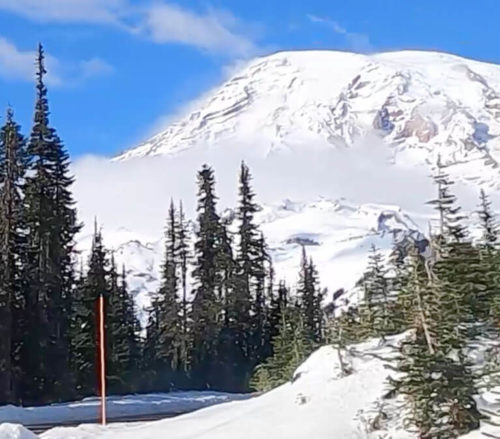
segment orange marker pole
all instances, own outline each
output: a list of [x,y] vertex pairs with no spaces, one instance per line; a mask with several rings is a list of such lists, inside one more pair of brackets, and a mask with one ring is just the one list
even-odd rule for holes
[[101,294],[99,297],[99,339],[100,361],[100,382],[101,404],[101,424],[106,426],[106,375],[105,352],[105,335],[104,322],[105,318],[104,307],[104,296]]

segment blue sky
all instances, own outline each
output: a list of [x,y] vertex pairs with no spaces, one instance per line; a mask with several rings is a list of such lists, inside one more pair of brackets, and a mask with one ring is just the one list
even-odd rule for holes
[[500,64],[500,38],[497,30],[500,17],[500,2],[496,0],[423,0],[412,2],[397,0],[359,0],[355,1],[309,0],[226,0],[210,1],[186,0],[177,2],[138,0],[0,0],[0,107],[13,106],[17,118],[26,133],[30,126],[33,108],[33,62],[35,45],[42,41],[48,54],[49,92],[53,123],[74,158],[86,154],[112,155],[136,144],[151,134],[169,115],[176,114],[185,104],[221,81],[230,67],[245,59],[279,50],[300,49],[333,49],[366,52],[406,49],[437,50]]

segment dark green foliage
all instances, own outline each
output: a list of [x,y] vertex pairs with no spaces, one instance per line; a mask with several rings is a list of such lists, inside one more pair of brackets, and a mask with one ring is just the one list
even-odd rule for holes
[[212,169],[205,165],[198,174],[198,229],[196,234],[195,251],[195,256],[193,276],[195,284],[195,296],[192,306],[192,372],[194,381],[198,383],[198,387],[209,388],[217,373],[217,339],[221,326],[222,305],[217,292],[217,286],[220,281],[220,274],[217,263],[221,246],[221,224],[219,216],[216,210],[216,196],[214,190],[215,181]]
[[23,250],[25,239],[23,232],[22,203],[23,182],[25,171],[25,141],[20,132],[20,128],[13,119],[13,112],[9,109],[7,113],[6,122],[0,132],[0,176],[2,184],[0,188],[0,335],[0,404],[15,402],[18,391],[17,383],[21,376],[21,366],[18,360],[18,355],[21,349],[24,306],[21,284],[22,282],[21,269]]
[[481,225],[483,230],[482,243],[488,249],[492,250],[497,248],[498,238],[498,225],[493,211],[492,210],[491,203],[488,198],[484,190],[481,188],[480,195],[480,209],[478,212],[480,220]]
[[137,364],[139,357],[139,345],[138,336],[139,324],[135,314],[134,303],[128,291],[125,276],[125,270],[123,266],[121,276],[118,275],[113,256],[112,256],[108,278],[108,293],[106,322],[107,346],[107,379],[110,392],[117,393],[131,392],[135,390],[134,373],[138,371]]
[[177,239],[178,235],[177,215],[174,206],[173,202],[171,202],[168,215],[165,237],[165,257],[160,289],[158,296],[159,300],[158,304],[159,308],[158,313],[158,336],[157,357],[160,362],[160,369],[157,371],[161,382],[168,383],[170,388],[176,387],[176,376],[179,370],[185,369],[186,365],[181,365],[181,343],[183,332],[183,322],[181,312],[181,306],[178,295],[179,286],[178,269],[178,259],[177,255],[178,249]]
[[392,381],[393,389],[405,395],[410,409],[408,423],[417,430],[421,438],[452,439],[479,427],[480,415],[473,398],[477,391],[471,365],[466,357],[465,349],[472,338],[477,335],[476,319],[482,319],[486,316],[484,304],[488,299],[488,276],[481,265],[478,251],[467,239],[468,235],[454,197],[447,190],[452,184],[440,170],[436,178],[438,188],[438,199],[433,203],[440,214],[440,235],[431,238],[432,258],[426,261],[414,250],[407,259],[408,266],[402,290],[398,299],[399,308],[413,334],[402,343],[397,369],[402,374],[400,379]]
[[384,264],[383,257],[376,247],[372,245],[368,261],[368,268],[363,278],[365,322],[370,329],[372,336],[384,336],[395,332],[395,322],[391,313],[395,311],[394,301],[395,303],[394,293],[390,286],[390,281],[387,270]]
[[[72,303],[72,310],[73,320],[70,328],[71,352],[71,364],[74,374],[77,388],[78,396],[85,396],[96,394],[96,384],[97,370],[96,366],[97,354],[97,300],[100,295],[105,295],[109,304],[109,286],[110,262],[102,241],[102,236],[96,223],[91,252],[88,263],[88,267],[86,275],[81,274],[81,278],[75,291]],[[109,311],[109,305],[106,309],[108,315]]]
[[73,268],[74,237],[80,227],[77,223],[71,187],[73,179],[69,174],[69,158],[56,132],[50,125],[47,92],[43,79],[45,74],[43,49],[40,45],[38,51],[36,84],[37,94],[34,121],[27,149],[28,159],[28,169],[25,186],[24,209],[24,223],[28,245],[24,257],[23,277],[25,281],[24,295],[26,306],[26,329],[20,356],[24,366],[24,381],[22,385],[23,400],[28,401],[56,400],[67,394],[71,378],[68,374],[69,354],[69,333],[71,301],[71,294],[74,283]]
[[190,367],[189,358],[189,354],[191,346],[189,330],[189,324],[188,317],[189,311],[187,278],[188,270],[188,262],[190,259],[189,240],[186,220],[182,204],[180,203],[178,215],[177,234],[176,244],[177,242],[176,252],[178,259],[179,276],[181,288],[181,330],[182,336],[180,342],[180,364],[186,374]]
[[402,344],[400,360],[398,370],[406,375],[403,379],[395,384],[399,393],[405,396],[411,405],[410,415],[407,419],[410,428],[415,427],[421,439],[452,439],[478,428],[480,415],[472,395],[475,394],[474,380],[468,365],[461,355],[458,360],[445,355],[439,351],[433,353],[429,351],[424,333],[420,327],[413,336]]
[[318,274],[312,259],[308,260],[304,246],[302,249],[302,257],[299,275],[299,280],[297,294],[300,302],[305,330],[311,340],[315,343],[321,342],[323,336],[322,331],[322,325],[323,315],[321,307],[322,295],[318,283]]
[[467,236],[467,231],[462,222],[465,218],[460,212],[460,208],[456,203],[456,197],[450,191],[451,186],[454,184],[449,178],[448,174],[443,171],[443,166],[440,158],[438,158],[437,167],[437,171],[434,177],[434,181],[437,187],[438,197],[427,204],[433,205],[439,216],[439,232],[437,237],[439,243],[443,239],[448,241],[459,242],[463,241]]
[[251,384],[254,389],[260,391],[266,391],[285,383],[291,380],[296,369],[310,354],[314,350],[314,345],[308,335],[301,313],[297,307],[290,306],[283,312],[278,330],[278,334],[273,338],[273,355],[262,364],[256,368]]

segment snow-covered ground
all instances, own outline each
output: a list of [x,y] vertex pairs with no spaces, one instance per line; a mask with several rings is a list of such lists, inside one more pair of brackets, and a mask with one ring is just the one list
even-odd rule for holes
[[[153,439],[166,436],[170,439],[258,439],[271,438],[302,439],[306,437],[317,439],[354,439],[369,437],[375,438],[383,436],[368,435],[369,425],[380,411],[383,396],[387,389],[385,379],[388,374],[385,358],[390,360],[394,352],[390,345],[380,346],[378,339],[354,347],[346,357],[354,372],[347,376],[342,376],[337,354],[333,348],[326,346],[317,351],[296,370],[293,382],[284,385],[261,396],[244,401],[234,401],[174,418],[144,424],[113,426],[109,428],[88,425],[74,428],[56,428],[41,435],[41,439],[92,439],[96,438],[111,439]],[[384,432],[394,435],[399,423],[389,419],[376,434]],[[385,409],[391,418],[397,412],[390,407]],[[402,433],[398,433],[397,439],[413,437]],[[398,342],[395,338],[390,340],[389,345]]]
[[[396,347],[405,334],[387,338],[384,344],[377,338],[351,347],[343,354],[343,364],[348,364],[352,373],[344,375],[341,369],[337,350],[330,346],[325,346],[316,351],[296,370],[292,381],[260,396],[227,402],[202,409],[188,414],[153,422],[111,424],[105,427],[95,424],[86,424],[75,427],[57,427],[40,435],[40,439],[156,439],[162,437],[173,439],[259,439],[273,438],[294,439],[416,439],[418,435],[405,429],[403,403],[401,397],[384,398],[389,389],[387,377],[395,372],[385,367],[393,362],[396,352]],[[478,406],[483,413],[492,415],[491,421],[498,423],[500,419],[500,388],[495,387],[482,392],[477,398]],[[25,430],[12,424],[0,424],[0,439],[34,439]],[[489,437],[500,437],[500,428],[484,420],[480,430],[468,434],[460,439],[485,439]],[[472,347],[471,356],[480,366],[486,346],[492,345],[492,340],[484,340]],[[144,403],[151,407],[150,401]]]
[[[172,415],[234,400],[248,399],[250,394],[232,394],[220,392],[200,391],[190,391],[186,392],[180,392],[115,396],[107,397],[107,414],[109,419],[123,418],[129,416],[155,415],[159,414]],[[0,406],[0,423],[21,423],[25,425],[33,425],[84,421],[95,422],[99,417],[99,398],[87,398],[81,401],[34,407]]]

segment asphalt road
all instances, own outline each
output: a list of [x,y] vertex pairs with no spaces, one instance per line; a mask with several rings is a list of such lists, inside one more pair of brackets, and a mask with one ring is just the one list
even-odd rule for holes
[[[120,417],[108,418],[108,424],[113,423],[123,423],[146,422],[175,417],[184,414],[191,412],[189,411],[183,411],[185,412],[173,413],[172,412],[163,414],[145,415]],[[88,420],[74,420],[66,422],[58,423],[53,423],[30,425],[23,425],[35,434],[39,434],[56,427],[75,427],[84,424],[94,424],[98,421],[93,422]]]

